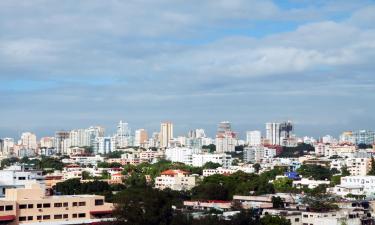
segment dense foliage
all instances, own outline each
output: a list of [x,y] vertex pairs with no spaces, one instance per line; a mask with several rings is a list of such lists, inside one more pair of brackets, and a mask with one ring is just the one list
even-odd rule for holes
[[299,157],[307,154],[307,153],[315,151],[315,149],[312,145],[304,143],[300,143],[295,147],[283,147],[282,152],[279,156],[280,157]]
[[338,171],[334,169],[332,170],[323,166],[319,165],[302,165],[297,171],[298,173],[304,177],[309,178],[311,178],[317,180],[331,180],[331,177],[336,174],[338,173]]
[[55,192],[59,194],[66,195],[88,194],[92,194],[103,195],[106,197],[106,201],[112,202],[113,198],[113,191],[120,191],[124,189],[124,185],[110,185],[106,182],[96,180],[94,181],[81,183],[79,179],[70,179],[63,182],[57,183],[55,188]]
[[193,218],[188,214],[173,210],[173,206],[177,205],[176,199],[183,201],[187,197],[180,193],[169,190],[162,191],[147,187],[131,187],[119,193],[116,197],[116,209],[114,214],[117,220],[114,224],[123,225],[194,225],[245,225],[291,225],[286,219],[279,217],[266,216],[262,218],[254,211],[244,211],[234,216],[230,220],[226,220],[216,215],[208,214],[198,218]]

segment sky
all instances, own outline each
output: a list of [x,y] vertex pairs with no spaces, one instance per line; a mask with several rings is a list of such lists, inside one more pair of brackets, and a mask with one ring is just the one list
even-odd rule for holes
[[183,135],[190,129],[203,128],[213,136],[218,122],[225,120],[231,121],[233,128],[243,136],[246,130],[264,129],[266,122],[292,120],[297,134],[319,137],[327,134],[338,135],[344,130],[375,129],[375,1],[359,0],[278,0],[121,0],[0,0],[0,116],[0,137],[17,137],[23,131],[34,131],[38,136],[53,135],[56,130],[65,130],[100,125],[105,127],[109,133],[113,132],[119,120],[127,121],[132,129],[145,128],[150,132],[159,130],[161,121],[173,121],[176,134]]

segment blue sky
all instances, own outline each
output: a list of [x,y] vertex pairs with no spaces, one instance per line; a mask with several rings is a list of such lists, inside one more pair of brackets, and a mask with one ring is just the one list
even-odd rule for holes
[[295,120],[297,134],[319,136],[327,134],[338,135],[342,130],[373,129],[375,124],[375,63],[375,1],[327,0],[322,1],[292,0],[287,1],[249,0],[126,0],[89,0],[42,0],[26,1],[2,0],[0,4],[0,84],[0,137],[16,136],[23,131],[32,131],[40,135],[51,135],[57,130],[102,125],[111,133],[119,119],[129,121],[131,128],[146,128],[151,132],[159,129],[160,121],[169,120],[174,121],[177,134],[183,134],[193,128],[204,128],[213,136],[218,121],[229,120],[235,129],[243,134],[246,130],[263,129],[266,121]]

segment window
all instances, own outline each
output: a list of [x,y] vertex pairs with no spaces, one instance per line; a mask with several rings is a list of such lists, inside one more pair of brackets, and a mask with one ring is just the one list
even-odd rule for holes
[[79,206],[85,206],[86,204],[86,202],[79,202]]
[[308,215],[304,214],[306,215],[303,215],[304,218],[308,218]]
[[65,219],[69,218],[68,217],[68,214],[64,214],[63,217]]
[[64,202],[63,205],[64,207],[68,207],[68,202]]
[[62,203],[54,203],[54,207],[62,207]]
[[77,218],[77,214],[72,214],[73,219],[74,218]]
[[13,205],[6,205],[5,208],[6,211],[9,211],[13,210]]
[[95,199],[95,205],[104,205],[104,200],[102,199]]
[[4,206],[0,206],[0,211],[4,211]]
[[26,217],[24,216],[20,217],[19,216],[19,221],[26,221]]
[[295,222],[299,222],[299,218],[295,218]]
[[62,219],[62,215],[60,214],[56,215],[54,215],[54,219]]
[[26,177],[18,177],[18,180],[26,180]]
[[43,215],[43,220],[49,220],[50,219],[50,215]]
[[32,221],[33,220],[33,216],[28,216],[27,219],[28,217],[28,221]]
[[78,202],[73,202],[73,207],[78,205]]
[[85,213],[81,213],[77,216],[80,218],[82,218],[86,217],[86,214]]
[[28,204],[28,208],[30,209],[33,208],[33,204]]
[[27,205],[25,204],[21,204],[20,206],[19,204],[19,209],[26,209],[27,207]]
[[49,203],[44,203],[43,206],[43,208],[50,208],[51,206],[51,204]]
[[42,204],[37,204],[37,208],[42,208]]
[[37,216],[37,220],[42,220],[42,216],[38,215],[40,216]]

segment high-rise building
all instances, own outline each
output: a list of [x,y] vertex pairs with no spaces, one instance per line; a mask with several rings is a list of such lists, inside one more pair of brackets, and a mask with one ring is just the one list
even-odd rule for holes
[[14,148],[15,142],[14,144],[14,139],[12,138],[4,138],[3,141],[3,152],[2,150],[3,155],[8,156],[12,154],[13,154]]
[[127,122],[120,121],[117,127],[116,140],[116,148],[125,148],[132,145],[133,144],[132,142],[131,131]]
[[0,154],[3,155],[4,144],[4,140],[2,139],[0,139]]
[[69,138],[69,132],[65,131],[57,131],[55,134],[55,140],[56,152],[60,154],[65,154],[67,153],[63,151],[64,145],[64,140],[65,140]]
[[253,131],[247,131],[246,134],[246,143],[250,146],[258,146],[262,144],[261,133],[261,131],[255,130]]
[[221,153],[229,152],[233,152],[235,151],[235,147],[237,143],[236,133],[231,130],[231,126],[230,122],[227,121],[219,122],[218,129],[215,141],[216,147],[216,152]]
[[21,136],[20,142],[19,144],[24,146],[26,148],[30,150],[36,150],[37,148],[37,142],[36,135],[34,133],[28,132],[23,132]]
[[354,140],[356,145],[362,144],[371,145],[375,143],[375,133],[374,131],[364,130],[354,131],[353,134]]
[[348,143],[355,144],[354,135],[353,137],[353,132],[351,131],[346,131],[344,132],[340,135],[340,137],[339,142],[342,143]]
[[280,123],[276,123],[272,122],[273,123],[266,123],[266,138],[272,146],[273,145],[280,145]]
[[55,146],[55,138],[53,137],[42,137],[40,140],[40,147],[43,148],[54,148]]
[[170,147],[170,142],[172,138],[173,140],[173,123],[169,122],[162,122],[161,125],[160,133],[159,137],[160,143],[160,147],[164,148],[166,147]]
[[291,121],[287,121],[285,122],[280,123],[274,122],[266,123],[266,140],[267,138],[269,144],[274,145],[278,145],[289,146],[294,145],[296,141],[294,136],[293,135],[293,131],[294,127]]
[[144,129],[139,129],[135,131],[134,146],[140,146],[144,145],[147,141],[148,139],[148,135],[146,130]]
[[116,138],[114,137],[97,137],[96,142],[97,147],[95,147],[95,153],[103,154],[107,154],[111,152],[115,151],[116,143]]

